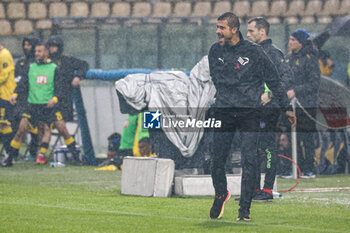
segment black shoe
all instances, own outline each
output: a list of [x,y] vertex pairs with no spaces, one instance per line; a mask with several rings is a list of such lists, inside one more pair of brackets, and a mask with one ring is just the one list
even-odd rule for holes
[[262,202],[271,201],[273,200],[273,196],[271,192],[271,194],[263,190],[262,190],[259,192],[258,193],[255,197],[254,196],[252,200],[255,201],[260,201]]
[[240,208],[239,210],[239,214],[236,220],[239,221],[251,221],[249,209],[247,208]]
[[222,195],[216,195],[215,198],[214,202],[210,210],[210,218],[214,219],[218,218],[217,219],[221,218],[224,212],[224,207],[225,203],[229,200],[231,195],[229,190],[227,190],[227,193]]
[[4,167],[9,167],[13,166],[12,160],[12,156],[8,156],[4,158],[1,162],[1,166]]

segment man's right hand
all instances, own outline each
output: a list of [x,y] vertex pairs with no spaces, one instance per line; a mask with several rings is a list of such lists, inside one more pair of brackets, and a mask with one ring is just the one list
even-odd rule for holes
[[17,97],[13,95],[13,96],[10,97],[10,100],[9,100],[12,105],[15,105],[16,103],[16,101]]

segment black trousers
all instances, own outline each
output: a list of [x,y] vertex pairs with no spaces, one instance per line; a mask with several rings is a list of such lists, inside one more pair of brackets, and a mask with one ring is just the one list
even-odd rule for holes
[[213,141],[213,151],[211,169],[212,180],[216,195],[221,195],[227,192],[227,182],[225,170],[225,164],[229,155],[233,137],[236,130],[240,131],[241,135],[241,145],[240,145],[242,156],[241,160],[242,168],[241,189],[240,208],[250,208],[253,193],[255,185],[257,168],[257,144],[259,125],[258,113],[254,112],[247,113],[237,112],[227,109],[217,109],[213,111],[215,119],[221,120],[222,124],[221,130],[214,132]]
[[260,130],[258,144],[259,149],[258,162],[258,169],[261,169],[258,171],[255,189],[260,189],[260,185],[261,175],[262,170],[265,171],[264,188],[269,189],[273,189],[273,187],[276,175],[278,156],[277,154],[278,146],[276,139],[277,135],[277,123],[280,113],[279,111],[276,111],[276,107],[272,109],[265,109],[262,120],[260,122]]
[[[312,120],[304,113],[302,109],[297,108],[296,110],[298,123],[297,124],[297,146],[298,160],[297,162],[301,169],[303,173],[311,172],[315,172],[315,162],[314,158],[315,154],[315,140],[314,138],[316,130],[316,123]],[[316,108],[306,108],[309,114],[315,118],[316,116]]]

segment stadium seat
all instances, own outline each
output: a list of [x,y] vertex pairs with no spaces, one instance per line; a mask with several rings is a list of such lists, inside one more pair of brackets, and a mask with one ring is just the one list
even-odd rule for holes
[[48,19],[45,19],[37,21],[36,26],[37,29],[51,29],[52,27],[52,20]]
[[215,18],[215,19],[221,15],[226,12],[230,12],[232,8],[231,6],[231,2],[227,1],[222,1],[220,2],[216,2],[214,6],[213,12],[212,13],[211,18]]
[[305,16],[301,18],[301,23],[304,24],[311,24],[315,23],[315,17],[313,16]]
[[16,2],[18,3],[9,3],[7,6],[7,17],[10,19],[24,19],[26,17],[26,13],[25,6],[23,3]]
[[339,14],[344,15],[345,15],[349,14],[350,10],[350,0],[342,0],[339,10]]
[[267,19],[270,24],[280,24],[281,23],[281,19],[278,17],[270,17]]
[[318,23],[327,24],[331,23],[333,21],[332,17],[328,16],[322,16],[318,17]]
[[289,16],[291,17],[286,17],[285,20],[288,24],[297,24],[299,21],[297,17],[295,16]]
[[141,17],[150,16],[151,14],[151,7],[150,3],[144,2],[136,2],[133,8],[132,15],[132,16],[137,17]]
[[243,1],[236,1],[234,4],[233,9],[233,13],[237,15],[239,17],[246,17],[250,12],[250,2],[245,0],[241,0]]
[[97,3],[93,3],[91,9],[91,16],[94,17],[108,17],[110,13],[110,8],[108,3],[102,2],[95,2]]
[[285,15],[286,16],[293,16],[302,15],[304,11],[305,7],[305,4],[303,0],[292,0],[289,5],[289,7]]
[[0,29],[0,34],[8,34],[12,32],[11,25],[9,21],[5,20],[0,20],[0,25],[1,31]]
[[64,3],[58,2],[54,2],[56,3],[51,3],[49,7],[49,16],[50,18],[57,17],[64,17],[68,15],[68,10],[66,4]]
[[321,0],[312,0],[308,2],[306,6],[305,10],[302,15],[305,16],[312,16],[318,13],[319,12],[321,12],[323,3]]
[[340,6],[339,0],[327,0],[325,3],[322,11],[317,13],[317,15],[326,16],[337,15],[339,12],[339,4]]
[[287,1],[285,0],[276,0],[278,1],[274,1],[271,3],[271,7],[270,10],[268,14],[270,16],[284,16],[287,10]]
[[70,16],[75,17],[87,17],[89,14],[89,8],[87,3],[83,2],[75,2],[71,4],[70,12]]
[[112,8],[112,12],[111,15],[114,16],[119,17],[123,17],[130,16],[131,10],[130,4],[125,2],[118,2],[114,4]]
[[178,17],[182,17],[189,16],[191,13],[191,3],[187,2],[180,2],[176,3],[176,4],[174,8],[173,16]]
[[45,5],[44,3],[36,2],[34,3],[30,3],[28,9],[28,18],[31,19],[42,19],[46,18],[47,14],[47,10]]
[[257,0],[259,1],[254,1],[252,7],[252,12],[251,10],[250,16],[255,17],[260,16],[264,16],[268,15],[269,9],[269,5],[268,1],[262,0]]
[[17,33],[22,34],[20,33],[25,34],[33,32],[33,26],[31,21],[27,20],[19,20],[15,22],[14,27],[14,32]]
[[171,14],[171,3],[167,2],[157,2],[155,3],[154,4],[153,12],[152,16],[157,17],[169,17]]
[[4,7],[2,3],[0,3],[0,19],[4,19],[5,17],[5,11]]
[[196,2],[194,6],[193,13],[192,11],[192,16],[209,16],[211,13],[211,3],[209,2]]

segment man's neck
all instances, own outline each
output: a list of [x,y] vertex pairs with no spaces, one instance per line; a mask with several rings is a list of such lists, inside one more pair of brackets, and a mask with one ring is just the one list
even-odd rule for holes
[[266,36],[262,36],[258,44],[260,44],[268,39],[268,37]]
[[232,46],[236,45],[241,39],[240,38],[239,33],[236,33],[231,40],[230,39],[229,45]]

